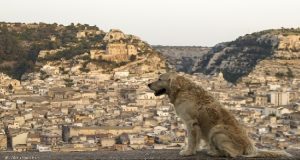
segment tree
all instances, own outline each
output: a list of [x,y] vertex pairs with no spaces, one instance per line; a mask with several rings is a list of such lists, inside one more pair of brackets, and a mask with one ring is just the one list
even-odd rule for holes
[[20,80],[22,75],[32,67],[32,66],[29,65],[26,61],[22,61],[22,63],[21,61],[14,70],[13,73],[13,77],[19,80]]
[[287,76],[289,78],[294,78],[294,76],[292,70],[289,68],[288,67]]
[[74,85],[73,80],[71,79],[64,79],[66,87],[72,87],[70,86]]
[[129,59],[131,60],[129,61],[135,61],[136,59],[136,55],[131,55]]
[[8,88],[9,90],[13,90],[13,86],[10,84],[9,83]]
[[285,74],[281,72],[277,72],[276,74],[275,72],[275,76],[278,78],[282,78],[285,77]]

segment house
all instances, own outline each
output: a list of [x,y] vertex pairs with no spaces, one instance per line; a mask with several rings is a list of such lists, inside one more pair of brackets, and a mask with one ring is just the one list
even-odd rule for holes
[[14,133],[11,136],[10,134],[8,139],[11,140],[7,143],[9,143],[9,147],[10,145],[15,151],[15,147],[20,144],[22,145],[26,145],[27,144],[27,140],[28,132],[24,131],[23,132],[22,131]]
[[71,96],[73,96],[75,92],[72,88],[64,87],[65,88],[59,87],[53,87],[55,88],[50,88],[48,92],[48,96],[52,98],[53,99],[68,99],[73,97]]
[[156,119],[150,118],[145,118],[144,122],[143,120],[144,126],[144,127],[153,126],[157,126],[158,125],[158,121]]
[[18,152],[23,152],[27,151],[27,145],[25,144],[18,144],[14,146],[13,151]]
[[45,134],[41,134],[41,141],[43,144],[50,145],[57,145],[60,141],[61,143],[62,139],[61,135],[52,133],[43,133]]
[[270,100],[271,104],[274,104],[276,106],[284,105],[288,105],[290,103],[289,96],[289,92],[270,92]]
[[168,130],[168,128],[161,126],[158,126],[154,127],[154,133],[158,135],[162,133],[163,132],[164,132]]
[[169,112],[166,112],[164,111],[159,110],[156,112],[158,116],[167,117],[169,117]]
[[139,108],[136,106],[130,106],[122,105],[121,107],[123,112],[137,112]]
[[101,58],[102,55],[105,54],[105,50],[90,50],[90,58],[92,59],[96,59],[96,60]]
[[280,113],[278,109],[279,108],[265,107],[263,113],[263,114],[267,116],[270,115],[274,115],[272,114],[276,115],[280,115]]
[[268,96],[264,95],[266,96],[262,95],[259,95],[255,97],[255,104],[260,105],[267,105],[268,101]]
[[104,147],[113,147],[116,143],[115,139],[113,138],[101,138],[100,141],[101,146]]
[[87,135],[106,134],[111,134],[117,136],[123,133],[138,133],[141,131],[141,127],[139,126],[109,126],[91,127],[82,127],[70,126],[66,126],[64,127],[63,128],[63,134],[62,132],[64,141],[68,141],[71,137],[81,135]]
[[152,149],[167,149],[167,145],[163,144],[153,144],[153,146],[154,148]]
[[114,147],[115,150],[120,151],[125,151],[130,150],[130,149],[127,144],[115,144]]
[[50,146],[37,145],[36,149],[37,149],[38,152],[51,152],[51,150]]
[[39,95],[44,96],[46,96],[48,92],[48,88],[44,87],[40,87],[38,90]]
[[142,145],[145,144],[145,137],[144,136],[130,135],[129,136],[129,140],[131,145],[134,144]]
[[36,133],[29,133],[27,137],[27,142],[26,142],[28,147],[33,147],[31,146],[36,145],[40,143],[41,141],[40,135]]
[[0,134],[0,151],[7,150],[7,137],[4,132],[5,131],[1,131]]
[[120,79],[127,78],[129,75],[129,71],[118,71],[114,72],[113,78],[116,79]]

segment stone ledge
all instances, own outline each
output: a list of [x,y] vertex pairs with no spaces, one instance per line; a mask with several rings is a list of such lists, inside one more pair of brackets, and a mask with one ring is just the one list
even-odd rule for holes
[[[221,160],[229,158],[225,158],[219,157],[220,158],[210,157],[204,154],[206,153],[200,152],[196,156],[184,157],[179,156],[179,150],[134,150],[132,151],[106,151],[84,152],[28,152],[0,152],[0,160],[57,160],[107,160],[118,159],[127,160],[150,159],[148,160],[155,159],[159,159],[163,160],[174,159],[187,160],[191,159],[202,160],[214,159]],[[300,159],[300,150],[288,150],[288,152],[294,155],[294,159]],[[277,159],[275,158],[234,158],[237,159],[245,159],[249,160],[260,159]]]

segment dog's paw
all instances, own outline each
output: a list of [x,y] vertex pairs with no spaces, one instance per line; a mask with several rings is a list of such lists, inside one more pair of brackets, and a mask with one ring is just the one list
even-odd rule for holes
[[196,151],[200,151],[198,152],[203,151],[209,150],[209,146],[205,145],[199,145],[196,150]]
[[178,153],[182,156],[189,156],[197,154],[196,153],[196,151],[189,150],[183,149],[185,150],[182,150]]
[[209,150],[207,150],[206,154],[213,157],[219,156],[219,154],[213,151]]

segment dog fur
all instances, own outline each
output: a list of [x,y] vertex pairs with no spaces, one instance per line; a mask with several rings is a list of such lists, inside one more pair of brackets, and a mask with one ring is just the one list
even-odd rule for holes
[[185,77],[181,76],[174,72],[171,72],[160,75],[158,80],[152,83],[148,84],[149,88],[154,91],[156,96],[159,96],[164,94],[168,95],[171,102],[174,106],[176,113],[181,119],[186,126],[188,139],[188,143],[182,151],[180,151],[180,155],[185,156],[194,155],[199,147],[201,140],[204,140],[208,147],[207,154],[212,156],[233,157],[241,156],[248,157],[289,157],[290,155],[283,151],[265,151],[257,149],[249,138],[246,132],[230,112],[223,107],[211,94]]

